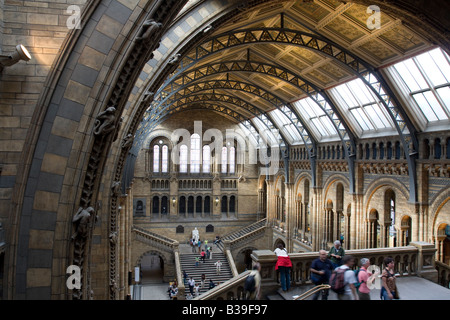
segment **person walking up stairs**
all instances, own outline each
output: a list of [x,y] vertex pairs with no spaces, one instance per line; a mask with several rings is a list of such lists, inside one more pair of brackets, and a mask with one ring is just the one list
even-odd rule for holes
[[[194,279],[196,283],[201,283],[202,279],[202,274],[205,274],[205,279],[204,283],[208,284],[212,280],[216,284],[225,282],[233,277],[227,258],[222,252],[216,251],[214,254],[214,259],[206,259],[201,261],[197,266],[193,262],[201,257],[199,253],[191,253],[188,247],[187,250],[180,251],[180,259],[181,269],[185,271],[188,275]],[[199,288],[199,295],[209,290],[208,286],[206,285]],[[216,261],[220,261],[220,269],[216,266]],[[219,270],[221,274],[217,274]],[[189,293],[188,289],[185,293]]]

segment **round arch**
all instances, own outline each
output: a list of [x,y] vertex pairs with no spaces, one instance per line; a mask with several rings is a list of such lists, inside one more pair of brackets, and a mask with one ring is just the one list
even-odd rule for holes
[[[7,263],[6,281],[11,284],[7,293],[8,298],[32,298],[37,291],[45,298],[67,297],[67,290],[65,286],[66,266],[73,263],[80,263],[80,257],[75,257],[79,252],[73,247],[83,248],[82,257],[85,263],[96,254],[88,254],[89,245],[99,245],[104,264],[91,268],[90,274],[82,264],[84,279],[82,290],[71,297],[86,300],[91,289],[88,279],[97,272],[102,272],[106,263],[109,270],[105,278],[96,279],[95,298],[116,299],[118,292],[112,285],[119,276],[116,266],[117,247],[107,241],[97,244],[91,242],[92,234],[88,235],[86,242],[76,243],[69,240],[73,231],[72,218],[79,209],[92,208],[99,218],[97,228],[101,230],[100,234],[107,235],[118,230],[117,212],[118,208],[117,194],[108,189],[112,184],[121,180],[123,165],[128,151],[113,141],[120,141],[134,132],[144,111],[132,106],[125,126],[120,123],[121,116],[139,73],[155,48],[159,45],[158,40],[172,22],[186,1],[143,2],[133,5],[131,1],[116,15],[101,1],[90,1],[82,13],[84,23],[81,29],[73,29],[66,40],[47,80],[33,116],[19,168],[12,199],[13,207],[10,252]],[[54,253],[40,259],[38,267],[51,276],[39,280],[39,290],[27,286],[27,275],[16,267],[29,265],[29,243],[34,239],[42,239],[43,234],[48,239],[47,250]],[[52,190],[46,190],[37,184],[39,174],[44,172],[40,166],[52,156],[57,155],[62,164],[67,164],[67,171],[51,174],[56,183],[52,184]],[[89,41],[92,31],[99,27],[103,16],[110,18],[114,15],[119,26],[121,36],[112,41],[105,35],[97,34],[99,41]],[[143,26],[148,17],[163,23],[152,36],[153,43],[139,43],[135,41],[137,36],[149,30]],[[95,86],[76,78],[71,72],[75,65],[86,63],[88,58],[91,69],[89,77],[97,79]],[[57,114],[60,119],[74,122],[77,126],[76,130],[65,137],[54,134]],[[51,219],[48,230],[42,231],[35,217],[45,211]],[[75,101],[74,92],[82,92],[83,99]],[[158,80],[151,77],[155,87],[159,87]],[[431,24],[429,34],[434,30],[440,30]],[[104,252],[109,252],[108,258],[104,256]],[[92,56],[92,50],[98,51]],[[75,107],[70,111],[69,105]],[[99,194],[102,185],[103,192]]]
[[277,238],[273,243],[273,249],[272,251],[276,249],[280,244],[283,245],[284,248],[286,248],[286,244],[284,240],[280,238]]

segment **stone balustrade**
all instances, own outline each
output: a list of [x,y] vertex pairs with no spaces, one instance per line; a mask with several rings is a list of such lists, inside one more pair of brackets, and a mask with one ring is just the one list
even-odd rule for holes
[[449,265],[439,261],[435,261],[436,267],[436,269],[438,273],[438,284],[440,284],[440,285],[450,289],[450,267]]
[[247,277],[250,273],[250,271],[246,271],[227,281],[222,283],[214,288],[209,290],[204,294],[200,295],[193,300],[242,300],[244,296],[244,284]]
[[179,242],[175,240],[156,234],[142,228],[133,225],[132,229],[135,239],[167,252],[172,253],[179,250]]
[[[361,258],[369,258],[372,264],[383,270],[383,260],[387,257],[392,257],[395,261],[395,272],[402,276],[419,276],[437,283],[437,273],[435,262],[435,254],[436,250],[433,244],[422,242],[413,242],[409,245],[403,247],[347,250],[345,254],[354,256],[357,263],[354,268],[359,267],[359,262]],[[261,283],[262,297],[277,290],[280,286],[278,282],[278,275],[274,268],[278,257],[270,250],[255,250],[251,256],[254,263],[259,262],[261,266]],[[311,283],[310,276],[310,266],[314,259],[318,258],[318,252],[308,252],[306,253],[291,253],[290,256],[293,266],[291,276],[292,286]],[[240,299],[242,296],[243,284],[249,272],[247,271],[231,279],[212,291],[198,298],[202,300],[211,299]]]

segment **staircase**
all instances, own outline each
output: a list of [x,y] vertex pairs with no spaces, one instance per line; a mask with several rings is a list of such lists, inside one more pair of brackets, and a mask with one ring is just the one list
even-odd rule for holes
[[223,252],[224,248],[224,244],[223,243],[225,240],[234,241],[240,238],[248,235],[252,233],[265,226],[266,224],[267,219],[265,218],[263,219],[258,221],[243,228],[236,231],[234,231],[222,237],[221,240],[217,245],[218,248]]
[[[200,285],[199,293],[202,294],[209,290],[209,281],[212,279],[216,286],[220,283],[222,283],[232,278],[232,273],[227,259],[224,253],[218,251],[214,245],[213,250],[212,259],[205,259],[205,262],[199,261],[198,267],[195,266],[195,258],[201,255],[197,253],[180,253],[181,272],[185,271],[188,275],[185,284],[186,290],[185,288],[186,297],[189,292],[188,280],[192,276],[196,283]],[[214,265],[219,259],[222,263],[220,275],[216,273],[216,266]],[[201,286],[201,278],[202,274],[205,274],[206,278],[205,284],[203,288]]]

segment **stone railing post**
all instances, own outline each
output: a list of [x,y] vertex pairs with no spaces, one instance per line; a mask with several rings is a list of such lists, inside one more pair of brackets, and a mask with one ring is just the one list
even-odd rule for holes
[[178,291],[177,298],[179,300],[185,300],[185,287],[182,274],[180,258],[179,247],[179,243],[175,242],[173,246],[175,259],[176,275]]
[[410,245],[418,248],[417,261],[417,275],[424,278],[434,282],[438,284],[438,273],[435,267],[435,259],[436,249],[434,245],[430,243],[418,241],[416,242],[410,242]]
[[275,265],[277,260],[277,256],[273,251],[269,250],[256,250],[252,252],[251,256],[253,263],[259,262],[261,266],[261,272],[260,270],[261,278],[261,296],[264,296],[276,290],[280,286],[277,282],[277,275],[275,269]]

